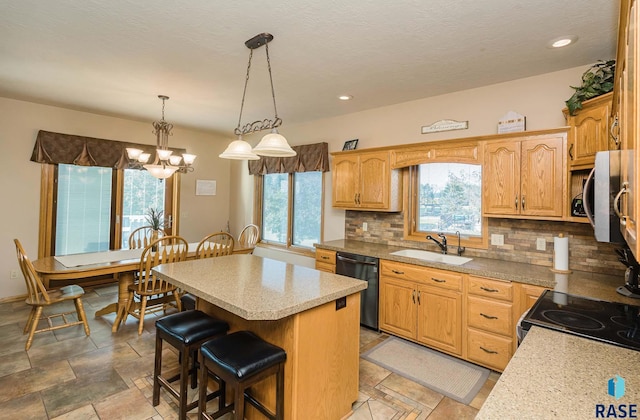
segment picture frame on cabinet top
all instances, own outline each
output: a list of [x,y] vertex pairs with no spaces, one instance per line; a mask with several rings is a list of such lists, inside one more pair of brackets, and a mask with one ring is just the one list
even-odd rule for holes
[[344,151],[347,150],[355,150],[357,147],[358,139],[354,139],[345,142],[342,150]]

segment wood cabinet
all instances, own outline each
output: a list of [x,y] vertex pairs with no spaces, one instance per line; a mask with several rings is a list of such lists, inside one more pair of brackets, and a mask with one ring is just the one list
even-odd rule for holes
[[503,371],[515,350],[515,324],[514,319],[513,284],[509,282],[473,276],[469,276],[468,283],[468,293],[466,299],[467,327],[467,338],[466,342],[467,354],[469,360],[496,370]]
[[334,251],[322,249],[316,249],[315,268],[318,270],[332,273],[336,273],[336,252]]
[[402,207],[402,177],[400,171],[390,169],[390,151],[375,151],[373,152],[350,152],[332,153],[333,158],[332,171],[332,206],[339,208],[361,210],[390,211],[400,211]]
[[[570,127],[567,141],[568,153],[568,166],[569,170],[589,169],[593,167],[596,152],[601,151],[610,150],[609,134],[612,97],[613,93],[608,93],[582,103],[582,109],[578,110],[574,116],[568,114],[568,109],[562,110],[565,114],[567,125]],[[614,143],[611,148],[615,149],[616,147]]]
[[425,344],[448,353],[460,356],[462,352],[462,274],[385,260],[380,261],[380,329]]
[[620,229],[629,247],[636,258],[640,258],[640,248],[638,220],[640,213],[640,201],[637,196],[640,191],[640,154],[637,149],[639,145],[637,139],[639,132],[638,122],[640,115],[638,104],[640,99],[637,58],[640,53],[640,45],[639,32],[637,27],[640,22],[640,13],[638,2],[634,0],[622,0],[620,10],[620,24],[618,38],[618,50],[616,66],[616,77],[614,89],[613,112],[619,123],[619,139],[621,146],[621,190],[618,197],[620,205]]
[[564,206],[564,148],[566,141],[566,132],[501,141],[485,142],[484,156],[485,162],[483,170],[483,197],[484,215],[490,217],[508,217],[548,219],[562,218]]
[[526,311],[530,309],[535,303],[542,293],[546,290],[544,287],[532,285],[524,284],[519,284],[519,293],[520,303],[518,312],[516,314],[517,319]]

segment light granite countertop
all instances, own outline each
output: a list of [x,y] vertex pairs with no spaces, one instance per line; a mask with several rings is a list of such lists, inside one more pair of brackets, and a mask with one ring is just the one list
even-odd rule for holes
[[314,244],[316,248],[337,251],[349,252],[394,261],[436,268],[479,276],[540,286],[551,289],[559,287],[558,291],[575,295],[589,297],[602,300],[640,305],[640,300],[626,297],[617,293],[616,288],[624,284],[624,277],[581,271],[573,271],[566,275],[559,275],[547,267],[508,261],[475,257],[471,261],[461,265],[453,265],[393,255],[391,253],[405,248],[353,240],[335,240]]
[[[596,404],[603,404],[608,411],[609,404],[613,404],[617,407],[621,404],[638,404],[640,400],[640,352],[568,334],[534,326],[528,333],[477,415],[476,419],[583,419],[596,418]],[[608,381],[617,375],[625,380],[625,395],[618,399],[608,395]]]
[[278,320],[358,292],[367,288],[367,282],[249,254],[233,254],[235,255],[163,264],[152,269],[159,277],[215,305],[247,320]]

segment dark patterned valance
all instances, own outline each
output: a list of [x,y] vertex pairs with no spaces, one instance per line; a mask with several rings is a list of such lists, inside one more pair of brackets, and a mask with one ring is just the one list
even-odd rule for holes
[[[154,160],[156,145],[131,143],[87,137],[51,132],[39,130],[30,161],[39,163],[56,164],[72,164],[82,166],[98,166],[119,169],[126,169],[130,167],[125,148],[130,147],[141,149],[150,154]],[[180,154],[185,153],[186,149],[170,148],[175,153]]]
[[263,175],[273,173],[288,173],[314,171],[318,171],[325,172],[329,171],[328,146],[326,142],[313,144],[294,146],[291,147],[296,151],[297,155],[292,157],[262,157],[258,160],[248,161],[250,175]]

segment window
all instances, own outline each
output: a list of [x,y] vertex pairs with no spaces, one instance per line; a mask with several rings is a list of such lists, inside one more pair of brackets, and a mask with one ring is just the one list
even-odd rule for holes
[[[128,238],[131,231],[140,226],[146,225],[145,215],[149,207],[161,209],[169,219],[173,213],[173,186],[178,184],[170,178],[166,180],[159,180],[153,177],[146,171],[129,169],[119,170],[96,166],[82,166],[62,164],[54,165],[43,165],[42,178],[41,205],[42,211],[39,256],[94,252],[112,249],[128,248]],[[176,227],[172,226],[172,231],[176,232]]]
[[455,235],[460,232],[462,242],[466,246],[479,246],[484,243],[486,234],[486,220],[482,218],[482,165],[459,163],[425,163],[413,167],[410,172],[410,205],[411,219],[409,235],[413,240],[426,240],[426,235],[440,233]]
[[315,170],[310,172],[279,173],[265,174],[260,177],[262,185],[261,206],[261,223],[262,231],[261,236],[263,241],[288,247],[312,248],[313,244],[321,241],[323,173]]

